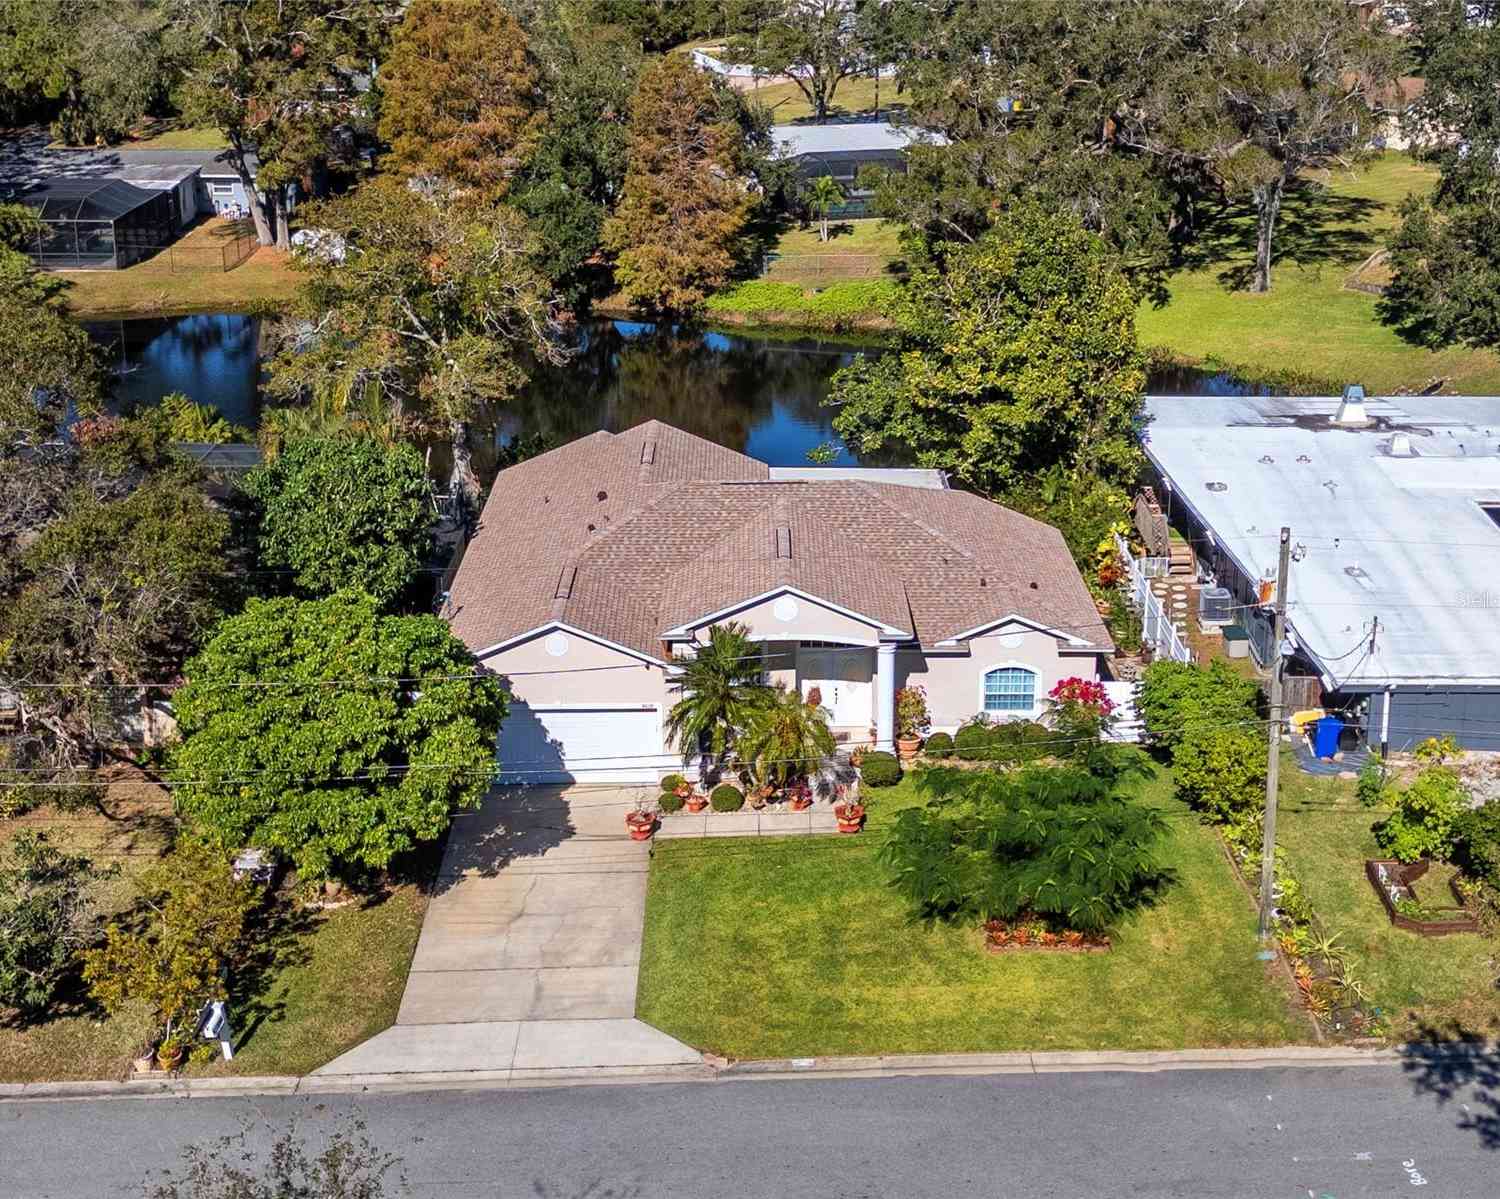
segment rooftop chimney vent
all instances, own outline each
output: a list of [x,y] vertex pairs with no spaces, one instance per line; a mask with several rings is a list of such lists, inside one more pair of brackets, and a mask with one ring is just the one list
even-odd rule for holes
[[1352,384],[1345,387],[1337,412],[1332,423],[1339,426],[1354,428],[1368,427],[1372,422],[1365,409],[1365,394],[1362,385]]
[[775,558],[780,559],[788,559],[792,558],[791,543],[791,531],[789,526],[784,525],[776,527],[775,534]]
[[1390,439],[1389,444],[1389,455],[1398,458],[1408,458],[1415,457],[1416,453],[1410,436],[1404,433],[1394,433]]

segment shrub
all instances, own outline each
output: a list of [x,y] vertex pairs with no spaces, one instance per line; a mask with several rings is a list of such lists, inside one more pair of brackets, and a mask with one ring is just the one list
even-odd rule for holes
[[1496,890],[1500,890],[1500,802],[1491,802],[1480,807],[1463,811],[1454,819],[1451,830],[1454,860],[1471,876],[1483,881]]
[[893,786],[899,782],[902,776],[900,764],[895,755],[882,751],[875,751],[866,754],[860,767],[861,778],[866,785],[877,788]]
[[1059,745],[1059,734],[1041,723],[1029,720],[1004,721],[992,726],[990,733],[991,759],[1010,764],[1033,762],[1069,747]]
[[1061,680],[1051,689],[1046,700],[1048,722],[1054,734],[1056,756],[1081,756],[1087,753],[1090,744],[1099,742],[1115,722],[1114,705],[1107,695],[1102,683],[1075,676]]
[[1256,714],[1260,689],[1254,682],[1241,677],[1225,662],[1216,660],[1206,668],[1170,660],[1159,660],[1149,665],[1143,673],[1137,701],[1138,710],[1154,743],[1170,750],[1182,739],[1185,729],[1198,722],[1208,722],[1222,725],[1237,723],[1248,730]]
[[1418,744],[1413,751],[1413,757],[1419,763],[1425,766],[1440,766],[1463,756],[1463,751],[1451,734],[1440,737],[1430,737]]
[[665,813],[673,813],[682,809],[686,801],[677,795],[674,791],[664,790],[657,798],[658,807]]
[[892,885],[906,897],[917,917],[946,920],[1011,920],[1036,914],[1069,929],[1104,932],[1172,877],[1155,852],[1167,825],[1161,813],[1130,800],[1118,790],[1119,775],[1069,766],[1033,767],[1014,773],[960,771],[954,768],[927,770],[918,785],[932,795],[925,807],[901,811],[879,857],[893,871]]
[[1173,757],[1177,789],[1184,799],[1219,822],[1234,820],[1263,801],[1266,776],[1266,743],[1251,730],[1237,727],[1202,726],[1189,729],[1176,746]]
[[924,688],[917,686],[909,686],[897,690],[895,698],[895,717],[898,737],[905,739],[922,737],[930,727],[930,717]]
[[0,1009],[13,1009],[24,1019],[33,1019],[49,1009],[80,953],[97,936],[97,924],[88,892],[90,885],[110,872],[97,870],[86,857],[67,854],[50,843],[45,835],[25,830],[18,834],[0,863]]
[[743,807],[745,800],[743,792],[737,787],[732,784],[724,783],[714,788],[710,795],[710,805],[715,812],[726,812],[737,811]]
[[677,788],[683,786],[686,782],[685,776],[679,773],[672,773],[663,777],[660,782],[660,790],[664,793],[675,792]]
[[1452,852],[1454,826],[1466,809],[1466,793],[1456,772],[1447,766],[1431,766],[1419,773],[1413,782],[1393,796],[1394,812],[1375,829],[1376,841],[1393,857],[1404,862],[1415,861],[1423,857],[1445,858]]
[[104,946],[84,953],[84,978],[95,998],[113,1015],[135,1001],[149,1006],[162,1039],[179,1043],[192,1032],[184,1030],[204,1001],[224,997],[224,978],[244,953],[246,923],[259,898],[255,883],[235,878],[226,857],[201,842],[184,842],[142,877],[147,919],[141,929],[114,923],[108,927]]
[[1372,755],[1359,772],[1356,783],[1355,792],[1360,803],[1367,808],[1379,806],[1385,798],[1386,776],[1384,765],[1377,756]]
[[991,756],[992,736],[995,726],[990,725],[987,720],[977,718],[959,728],[953,739],[956,755],[965,760],[978,760],[987,759]]
[[950,734],[943,732],[937,732],[928,737],[925,744],[925,753],[930,757],[942,758],[951,757],[954,752],[954,739]]

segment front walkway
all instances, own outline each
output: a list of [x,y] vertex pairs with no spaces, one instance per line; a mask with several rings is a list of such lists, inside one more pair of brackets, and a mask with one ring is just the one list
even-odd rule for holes
[[700,1067],[700,1053],[634,1018],[650,846],[627,837],[623,818],[640,793],[635,787],[510,788],[493,791],[479,811],[456,817],[395,1025],[314,1072],[321,1076],[466,1072],[514,1080],[603,1073],[628,1074]]

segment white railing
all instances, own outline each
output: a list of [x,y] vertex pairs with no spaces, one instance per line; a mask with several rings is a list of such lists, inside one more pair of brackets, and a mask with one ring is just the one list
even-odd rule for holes
[[1143,640],[1152,647],[1155,657],[1187,662],[1193,661],[1192,652],[1169,618],[1166,609],[1150,587],[1150,578],[1159,576],[1148,574],[1143,563],[1161,562],[1165,559],[1135,559],[1126,540],[1116,534],[1116,545],[1128,573],[1129,598],[1142,620]]

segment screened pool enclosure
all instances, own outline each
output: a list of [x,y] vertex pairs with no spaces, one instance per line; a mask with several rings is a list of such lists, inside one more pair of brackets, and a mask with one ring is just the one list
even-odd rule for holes
[[148,190],[114,178],[62,178],[49,181],[15,198],[35,212],[43,227],[26,251],[39,266],[57,269],[114,269],[129,266],[169,243],[177,235],[179,220],[175,191]]

